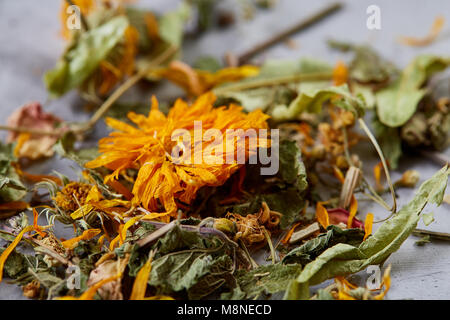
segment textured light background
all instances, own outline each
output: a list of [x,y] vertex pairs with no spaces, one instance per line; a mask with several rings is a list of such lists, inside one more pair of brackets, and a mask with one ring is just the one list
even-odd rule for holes
[[[331,38],[359,43],[369,43],[390,60],[400,66],[404,66],[419,53],[450,54],[450,1],[441,0],[423,1],[415,0],[379,1],[344,1],[344,9],[321,23],[292,38],[298,46],[295,50],[281,44],[259,56],[257,60],[268,58],[288,58],[313,57],[334,63],[339,59],[349,58],[328,49],[324,41]],[[64,47],[64,41],[59,37],[60,23],[59,18],[60,0],[0,0],[0,122],[4,123],[8,115],[21,105],[30,101],[39,101],[44,104],[45,110],[53,113],[64,119],[82,121],[88,119],[89,115],[81,111],[80,102],[75,91],[56,101],[48,101],[46,91],[41,79],[44,71],[53,67]],[[392,286],[388,299],[450,299],[450,244],[437,241],[419,248],[413,244],[418,238],[411,236],[387,262],[392,264]],[[183,60],[191,63],[200,55],[213,55],[221,58],[226,51],[240,53],[273,34],[286,28],[331,2],[323,0],[310,1],[296,0],[281,0],[273,10],[257,12],[253,21],[242,21],[227,30],[215,30],[194,41],[185,44]],[[399,35],[422,36],[427,33],[435,17],[440,14],[448,21],[438,41],[425,48],[412,48],[399,45],[396,39]],[[395,181],[405,169],[418,169],[421,174],[421,182],[431,176],[440,167],[417,157],[410,157],[404,161],[399,171],[392,174]],[[35,173],[46,173],[57,170],[75,178],[77,173],[70,161],[55,159],[33,165],[28,171]],[[449,205],[444,205],[437,209],[426,208],[427,212],[434,211],[436,221],[426,228],[436,231],[450,232]],[[381,30],[370,31],[366,27],[366,8],[374,3],[381,8]],[[142,0],[137,4],[162,12],[176,7],[178,1],[168,0]],[[3,281],[0,285],[0,299],[24,299],[20,289]],[[370,202],[360,201],[361,219],[368,211],[375,212],[375,219],[385,218],[388,214]],[[156,93],[159,98],[175,97],[180,91],[169,85],[163,85],[145,95]],[[376,161],[376,157],[369,145],[363,152],[367,173]],[[398,191],[400,207],[410,200],[415,191],[402,189]],[[92,142],[107,134],[105,126],[99,123],[92,137]],[[223,5],[236,9],[238,1],[224,1]],[[363,271],[354,278],[364,280],[367,276]],[[59,232],[62,236],[70,231],[60,228]],[[4,139],[6,133],[0,133],[0,138]],[[421,223],[420,228],[425,228]]]

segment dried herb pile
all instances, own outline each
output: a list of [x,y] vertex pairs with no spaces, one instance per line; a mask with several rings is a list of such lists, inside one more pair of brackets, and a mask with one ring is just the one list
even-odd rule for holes
[[[187,22],[196,34],[218,26],[225,27],[234,20],[231,13],[219,10],[215,1],[183,1],[176,10],[162,15],[133,7],[126,1],[63,1],[61,15],[67,48],[54,69],[47,72],[44,81],[51,97],[56,98],[76,89],[94,114],[88,123],[78,123],[60,119],[44,111],[38,102],[27,104],[16,111],[2,128],[10,131],[7,142],[0,144],[0,219],[0,236],[6,243],[0,250],[0,281],[12,281],[23,288],[24,296],[35,299],[266,299],[279,292],[287,299],[383,299],[390,286],[390,268],[386,269],[381,288],[375,292],[355,286],[346,277],[374,265],[382,265],[415,230],[420,219],[429,224],[434,218],[422,212],[429,203],[440,205],[444,200],[450,170],[441,151],[448,147],[450,122],[450,91],[444,80],[434,78],[449,67],[450,57],[419,55],[401,70],[368,46],[329,40],[330,47],[353,57],[348,66],[341,62],[334,65],[314,59],[268,60],[261,65],[241,64],[230,55],[225,64],[211,57],[201,57],[194,66],[181,62]],[[275,174],[261,175],[264,164],[250,162],[251,150],[244,151],[245,164],[234,163],[188,164],[174,162],[170,152],[175,147],[186,148],[170,138],[175,129],[185,129],[187,136],[194,137],[194,121],[202,121],[203,129],[273,129],[279,129],[278,168]],[[417,171],[405,171],[400,181],[391,181],[389,170],[397,170],[404,154],[422,154],[425,159],[441,162],[443,168],[421,184],[408,204],[397,208],[395,188],[416,188],[419,178]],[[117,101],[131,87],[146,81],[145,90],[154,90],[153,84],[167,80],[184,90],[185,95],[174,101],[159,101],[155,95],[151,102],[129,103]],[[63,174],[34,175],[25,171],[31,161],[53,157],[54,153],[77,164],[79,179],[73,182]],[[87,140],[98,120],[104,120],[112,131],[92,148],[80,148],[80,141]],[[386,221],[374,221],[374,214],[358,210],[358,200],[374,201],[386,211]],[[357,152],[359,145],[371,144],[379,162],[373,169],[365,167]],[[82,27],[78,30],[66,29],[67,7],[74,4],[81,8]],[[61,239],[54,232],[58,223],[74,228],[74,238]],[[274,146],[270,137],[258,136],[256,148],[270,153]],[[248,1],[243,14],[254,12],[256,6],[271,7],[272,1]],[[334,284],[311,295],[309,287],[334,278]],[[209,150],[209,143],[199,149],[191,145],[195,156]],[[220,143],[237,151],[234,140]],[[381,225],[372,233],[373,223]],[[214,154],[212,160],[225,156]]]

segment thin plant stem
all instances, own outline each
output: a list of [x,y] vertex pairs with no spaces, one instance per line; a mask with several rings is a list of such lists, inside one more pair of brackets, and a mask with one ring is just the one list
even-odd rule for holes
[[[363,194],[386,209],[390,211],[391,209],[381,196],[378,195],[378,194],[371,186],[364,177],[365,176],[362,176],[363,182],[366,186],[371,194],[366,194],[368,193],[363,192]],[[348,140],[348,136],[346,128],[344,127],[342,131],[343,131],[344,145],[345,156],[349,165],[353,165],[352,162],[349,151]]]
[[[385,201],[372,187],[367,180],[363,177],[363,181],[365,185],[371,194],[375,199],[379,199],[376,202],[380,203],[383,207],[390,211],[391,209],[390,207]],[[367,195],[365,192],[364,194],[367,196]],[[374,198],[368,197],[372,199]]]
[[273,77],[269,79],[256,80],[254,81],[229,85],[217,88],[212,91],[216,94],[223,94],[227,92],[238,91],[263,87],[279,85],[287,83],[295,82],[308,81],[315,81],[332,80],[332,73],[326,72],[319,72],[317,73],[301,73],[289,76]]
[[272,261],[273,264],[277,263],[276,262],[276,253],[274,248],[273,245],[271,238],[266,229],[263,229],[264,235],[266,239],[270,249]]
[[243,240],[241,239],[239,239],[239,243],[240,243],[242,248],[247,256],[247,257],[252,265],[253,268],[258,268],[259,266],[256,262],[251,256]]
[[383,166],[391,194],[393,202],[392,208],[391,209],[392,213],[396,213],[397,207],[396,198],[394,189],[390,176],[386,161],[384,157],[383,153],[378,143],[363,119],[358,119],[358,120],[361,127],[365,132],[371,141],[375,148],[379,156]]
[[342,3],[332,3],[326,7],[306,18],[301,21],[293,26],[275,35],[261,43],[258,44],[242,54],[237,57],[238,63],[241,64],[247,63],[250,59],[256,55],[277,44],[287,39],[297,33],[304,30],[321,21],[332,14],[336,12],[342,8]]
[[21,133],[28,133],[34,135],[43,135],[58,136],[62,133],[58,131],[57,130],[53,131],[41,130],[33,129],[22,127],[16,127],[6,126],[0,125],[0,130]]

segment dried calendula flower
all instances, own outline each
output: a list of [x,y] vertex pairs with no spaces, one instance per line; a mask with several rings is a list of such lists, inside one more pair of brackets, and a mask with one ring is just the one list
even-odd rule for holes
[[397,181],[396,181],[394,185],[398,187],[412,188],[416,187],[415,186],[418,182],[420,178],[419,172],[415,170],[408,170],[403,173],[402,178]]
[[250,245],[264,241],[266,240],[264,232],[268,229],[270,230],[278,227],[281,218],[281,214],[275,211],[270,210],[270,209],[264,201],[261,209],[258,214],[249,214],[245,216],[239,214],[227,213],[226,218],[235,223],[237,228],[237,232],[235,236],[235,240],[242,239],[246,244]]
[[53,199],[58,207],[62,210],[68,212],[73,212],[77,210],[79,206],[84,204],[91,188],[91,186],[87,184],[76,182],[71,182],[62,188],[62,190],[56,194],[56,195]]
[[[151,110],[148,117],[131,112],[128,116],[139,128],[111,118],[106,119],[107,124],[117,130],[99,141],[99,150],[102,154],[99,158],[86,164],[88,168],[106,167],[114,172],[105,177],[105,183],[118,178],[127,169],[139,169],[134,185],[132,204],[150,211],[145,218],[150,219],[160,218],[168,220],[170,216],[176,217],[178,208],[176,200],[188,204],[192,202],[200,188],[206,186],[219,186],[224,184],[232,174],[239,170],[244,165],[226,160],[232,150],[235,156],[239,143],[248,129],[266,129],[268,116],[258,110],[245,114],[240,106],[234,105],[227,107],[214,108],[215,96],[212,92],[201,96],[190,106],[180,98],[166,115],[159,111],[157,99],[153,98]],[[197,136],[195,122],[202,124],[202,130],[216,129],[223,133],[232,128],[242,129],[234,135],[225,135],[219,145],[225,152],[217,152],[217,143],[203,141],[200,145]],[[257,138],[257,147],[268,147],[269,140]],[[241,150],[247,160],[252,152],[246,147]],[[173,135],[178,132],[183,133],[179,137],[181,141],[173,141]],[[174,151],[178,149],[178,155],[174,156]]]

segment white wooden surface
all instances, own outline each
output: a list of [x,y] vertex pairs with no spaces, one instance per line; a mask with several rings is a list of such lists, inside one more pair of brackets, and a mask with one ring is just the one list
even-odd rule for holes
[[[344,56],[328,49],[324,41],[331,38],[359,43],[370,43],[386,57],[400,66],[404,66],[415,56],[421,53],[450,54],[450,2],[443,0],[422,1],[416,0],[341,1],[346,5],[341,12],[303,33],[292,38],[299,48],[293,49],[281,45],[269,50],[257,59],[314,57],[333,63]],[[59,100],[47,102],[47,94],[41,79],[44,71],[53,67],[64,46],[64,42],[59,36],[59,16],[60,0],[0,0],[0,122],[5,122],[8,115],[20,106],[29,101],[39,101],[45,104],[45,109],[67,120],[85,120],[89,116],[78,109],[79,103],[75,92]],[[392,286],[388,299],[450,299],[450,248],[449,243],[435,241],[422,247],[414,246],[415,237],[410,237],[397,253],[393,254],[387,263],[392,263]],[[225,31],[216,30],[195,41],[185,44],[184,61],[193,62],[198,55],[208,54],[220,57],[228,50],[239,53],[271,35],[291,25],[330,2],[325,0],[308,1],[298,0],[280,0],[274,10],[259,12],[251,22],[242,22]],[[440,39],[429,47],[417,49],[400,45],[395,41],[398,35],[422,36],[426,34],[434,19],[439,14],[446,16],[447,24]],[[439,167],[417,157],[406,159],[399,171],[393,172],[394,180],[406,169],[418,169],[421,174],[421,181],[431,176]],[[54,160],[35,164],[30,170],[35,173],[46,173],[57,170],[75,178],[76,174],[68,161]],[[449,205],[444,205],[437,209],[426,208],[427,212],[434,211],[436,221],[426,228],[437,231],[450,232]],[[381,30],[370,31],[366,27],[366,8],[374,3],[381,8]],[[140,0],[139,5],[153,8],[158,12],[173,8],[177,5],[177,0]],[[23,299],[21,289],[4,282],[0,286],[0,299]],[[360,202],[361,219],[369,211],[375,213],[375,219],[383,218],[388,214],[368,202]],[[175,96],[179,91],[165,84],[159,87],[157,92],[149,92],[148,95],[155,93],[161,98]],[[377,159],[369,146],[364,155],[366,167],[368,173]],[[413,194],[413,190],[398,190],[400,206],[410,200]],[[93,140],[106,135],[107,131],[103,124],[98,124]],[[367,276],[364,272],[355,277],[363,281]],[[60,235],[67,235],[69,231],[60,229]],[[237,1],[226,1],[237,7]],[[4,139],[5,134],[0,132],[0,138]]]

